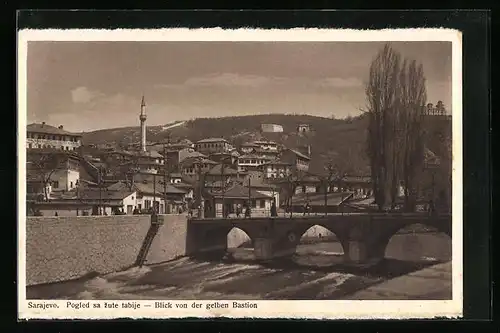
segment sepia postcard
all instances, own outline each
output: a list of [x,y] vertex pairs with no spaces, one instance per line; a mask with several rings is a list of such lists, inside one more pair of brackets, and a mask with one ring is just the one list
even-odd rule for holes
[[463,297],[462,264],[462,43],[460,31],[441,29],[358,30],[298,29],[284,30],[162,29],[158,30],[21,30],[18,34],[18,314],[20,319],[208,318],[408,319],[413,318],[461,318]]

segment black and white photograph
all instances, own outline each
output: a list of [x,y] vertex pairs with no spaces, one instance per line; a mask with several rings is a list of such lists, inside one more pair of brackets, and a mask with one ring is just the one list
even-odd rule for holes
[[20,299],[26,316],[72,317],[113,315],[170,317],[175,316],[287,317],[328,317],[327,303],[336,318],[353,318],[359,310],[367,315],[396,317],[398,311],[433,314],[461,314],[461,253],[462,203],[460,178],[461,166],[461,114],[460,33],[450,30],[375,32],[334,30],[314,38],[305,30],[277,33],[275,41],[270,32],[234,33],[183,30],[166,35],[138,31],[117,39],[118,32],[31,31],[22,40],[19,62],[20,87],[19,98],[19,161]]

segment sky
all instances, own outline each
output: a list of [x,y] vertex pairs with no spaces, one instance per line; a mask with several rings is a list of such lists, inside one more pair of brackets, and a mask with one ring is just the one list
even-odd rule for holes
[[[39,41],[28,43],[27,72],[27,123],[42,122],[56,126],[63,125],[66,130],[78,132],[138,125],[142,94],[146,98],[147,125],[163,125],[175,121],[206,117],[275,113],[302,114],[339,118],[358,115],[366,105],[364,85],[368,78],[370,63],[383,46],[382,42],[149,42],[54,42]],[[426,79],[428,102],[443,101],[447,109],[451,109],[452,70],[451,57],[451,42],[390,42],[404,56],[422,63]]]

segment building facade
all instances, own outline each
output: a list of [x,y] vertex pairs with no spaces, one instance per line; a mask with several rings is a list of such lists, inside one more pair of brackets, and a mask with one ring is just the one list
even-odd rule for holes
[[281,160],[292,165],[292,167],[296,169],[297,170],[304,171],[308,171],[309,167],[310,159],[310,157],[300,152],[293,149],[286,149],[282,152],[281,159]]
[[63,126],[55,127],[42,122],[41,124],[34,123],[27,125],[27,132],[26,145],[27,149],[44,149],[44,148],[70,151],[75,150],[81,146],[81,135],[69,132],[64,130]]
[[226,140],[222,138],[210,138],[206,139],[203,139],[195,143],[195,147],[196,151],[208,155],[212,153],[222,153],[231,152],[233,149],[232,145]]
[[283,132],[283,127],[282,125],[274,124],[261,124],[261,131],[265,133],[279,133]]
[[259,169],[265,164],[269,162],[270,162],[271,158],[267,156],[255,154],[246,154],[242,156],[241,155],[238,161],[238,165],[240,169],[249,170],[255,170]]
[[265,163],[267,164],[262,165],[262,169],[264,177],[269,179],[270,178],[284,178],[291,174],[292,172],[292,164],[290,163],[279,160],[275,160],[277,161],[272,161]]

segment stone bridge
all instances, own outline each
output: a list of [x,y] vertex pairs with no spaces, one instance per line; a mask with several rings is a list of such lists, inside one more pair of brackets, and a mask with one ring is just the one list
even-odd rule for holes
[[412,224],[423,224],[451,236],[452,232],[452,221],[451,214],[441,215],[430,215],[426,213],[349,213],[345,214],[332,214],[325,216],[285,217],[275,217],[224,219],[218,218],[194,219],[188,220],[187,252],[193,254],[219,251],[224,254],[227,249],[227,236],[231,229],[235,227],[240,229],[247,233],[253,243],[255,257],[259,260],[269,260],[293,255],[302,235],[312,226],[317,225],[324,227],[336,235],[343,248],[345,264],[361,265],[377,263],[384,258],[386,248],[391,238],[400,230]]

